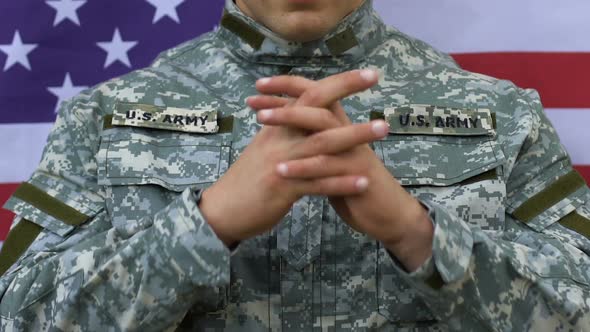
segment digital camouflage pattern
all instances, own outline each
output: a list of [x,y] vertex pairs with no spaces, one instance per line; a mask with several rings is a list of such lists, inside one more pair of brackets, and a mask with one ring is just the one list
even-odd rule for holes
[[[590,191],[575,173],[534,91],[519,89],[509,82],[463,71],[446,55],[382,23],[369,0],[322,40],[304,45],[285,42],[241,13],[230,0],[221,28],[162,54],[150,67],[91,88],[62,106],[37,171],[33,174],[23,191],[35,194],[13,196],[5,206],[18,214],[15,223],[31,221],[44,229],[22,257],[0,279],[0,330],[79,331],[163,330],[234,331],[590,331],[590,241],[587,236],[590,214]],[[495,135],[444,135],[440,135],[392,134],[372,147],[396,178],[429,208],[435,227],[432,257],[417,271],[408,274],[379,242],[350,228],[340,219],[324,197],[304,197],[274,230],[241,243],[232,253],[217,238],[200,213],[195,195],[225,173],[259,129],[254,113],[244,105],[245,97],[256,94],[254,84],[257,78],[288,73],[316,79],[357,68],[374,68],[381,73],[379,85],[342,102],[353,122],[368,122],[371,113],[408,105],[431,105],[445,109],[468,110],[487,109],[496,116]],[[107,126],[108,119],[121,103],[217,112],[219,118],[233,117],[233,131],[203,134],[125,126]],[[40,204],[52,196],[53,207]],[[60,213],[74,209],[80,215]]]

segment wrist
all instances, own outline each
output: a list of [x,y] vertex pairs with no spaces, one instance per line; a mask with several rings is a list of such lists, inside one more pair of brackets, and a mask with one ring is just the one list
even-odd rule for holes
[[227,224],[226,220],[220,212],[217,201],[212,199],[210,189],[206,189],[200,191],[197,197],[197,204],[205,220],[213,230],[218,238],[229,248],[233,248],[241,241],[235,237],[231,232],[231,227]]
[[412,211],[404,222],[406,230],[399,240],[392,242],[384,242],[383,244],[403,265],[409,272],[415,271],[432,256],[432,246],[434,235],[434,226],[427,210],[420,202],[415,199],[415,208],[409,210]]

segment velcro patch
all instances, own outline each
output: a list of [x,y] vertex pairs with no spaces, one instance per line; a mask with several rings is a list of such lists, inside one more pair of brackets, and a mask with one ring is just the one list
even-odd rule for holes
[[430,105],[414,104],[392,108],[388,108],[384,110],[385,119],[389,124],[391,134],[411,134],[434,135],[463,136],[477,136],[486,135],[493,136],[495,133],[492,115],[489,109],[463,109]]
[[217,111],[209,110],[192,110],[169,107],[161,107],[152,105],[123,103],[118,103],[113,113],[112,122],[112,126],[130,126],[195,133],[216,133],[220,130],[217,121]]

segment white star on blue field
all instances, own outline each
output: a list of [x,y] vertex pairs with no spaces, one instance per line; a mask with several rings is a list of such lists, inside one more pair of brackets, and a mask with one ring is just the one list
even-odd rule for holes
[[78,94],[86,88],[137,69],[149,66],[161,52],[213,29],[218,23],[223,10],[223,0],[22,0],[0,1],[0,124],[23,123],[46,123],[55,121],[55,112],[63,102]]

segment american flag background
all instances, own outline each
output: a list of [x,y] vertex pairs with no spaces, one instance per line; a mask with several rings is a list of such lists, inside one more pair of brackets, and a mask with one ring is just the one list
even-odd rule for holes
[[[159,52],[215,28],[221,15],[224,0],[0,0],[0,207],[21,182],[27,180],[38,163],[58,105],[87,87],[135,69],[149,65]],[[579,171],[590,181],[590,106],[590,0],[555,1],[551,0],[374,0],[375,6],[387,23],[452,54],[461,66],[469,70],[512,80],[520,86],[539,90],[548,114]],[[0,210],[0,246],[8,231],[13,217],[7,210]]]

